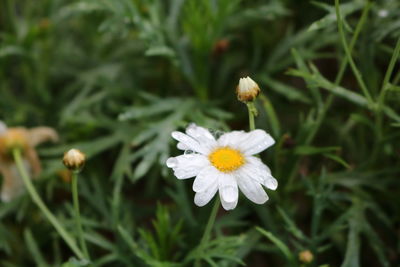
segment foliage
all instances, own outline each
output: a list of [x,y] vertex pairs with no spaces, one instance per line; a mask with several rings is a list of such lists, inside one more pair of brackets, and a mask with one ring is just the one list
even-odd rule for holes
[[[400,259],[399,223],[400,219],[399,182],[400,70],[400,2],[393,0],[302,1],[186,0],[74,0],[0,1],[0,118],[10,126],[20,125],[27,126],[48,125],[57,129],[61,138],[59,144],[39,147],[44,172],[34,183],[46,203],[67,230],[74,232],[70,185],[59,178],[62,153],[73,146],[87,153],[88,160],[79,180],[82,221],[92,261],[88,263],[77,259],[26,194],[8,203],[0,203],[0,266],[192,266],[197,259],[207,266],[394,266]],[[248,129],[246,106],[236,100],[234,90],[239,78],[248,75],[259,83],[262,93],[256,103],[259,113],[256,122],[257,128],[266,129],[277,141],[273,148],[261,156],[280,183],[276,192],[269,191],[270,200],[261,207],[242,198],[234,212],[219,212],[212,238],[203,249],[198,246],[213,204],[201,208],[194,206],[191,182],[178,181],[165,166],[166,158],[179,152],[172,146],[171,132],[185,127],[191,122],[213,129],[215,134],[231,129]],[[299,262],[298,253],[310,249],[315,259],[309,264]]]

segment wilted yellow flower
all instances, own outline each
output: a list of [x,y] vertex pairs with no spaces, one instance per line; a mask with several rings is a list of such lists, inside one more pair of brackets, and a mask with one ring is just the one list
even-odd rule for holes
[[84,153],[77,149],[70,149],[69,151],[64,154],[63,162],[66,167],[72,171],[80,171],[83,167],[85,163],[86,159],[86,157]]
[[312,262],[314,257],[311,251],[309,250],[303,250],[305,251],[301,251],[298,255],[300,261],[304,263],[310,263]]
[[258,95],[260,93],[260,89],[257,83],[249,77],[248,76],[240,79],[238,85],[236,89],[236,93],[239,100],[246,103],[249,102],[253,101]]
[[28,172],[33,176],[39,175],[41,171],[41,167],[38,155],[35,149],[35,146],[46,141],[52,141],[54,142],[58,140],[58,136],[54,129],[47,127],[38,127],[30,129],[19,127],[8,128],[4,123],[0,121],[0,172],[3,177],[3,182],[0,195],[2,201],[9,201],[20,194],[24,191],[23,183],[12,156],[12,149],[20,149],[23,157],[23,163]]
[[19,149],[23,152],[25,152],[28,147],[29,138],[28,136],[28,132],[26,129],[22,128],[10,128],[10,129],[4,132],[0,137],[0,157],[4,160],[12,160],[12,150],[15,149]]

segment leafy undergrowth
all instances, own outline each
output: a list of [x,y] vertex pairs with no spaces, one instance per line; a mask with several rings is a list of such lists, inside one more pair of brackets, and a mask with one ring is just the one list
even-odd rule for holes
[[[76,238],[70,184],[61,178],[63,153],[71,147],[79,148],[87,154],[87,163],[79,178],[81,217],[91,260],[89,265],[75,256],[27,194],[0,204],[0,266],[193,266],[197,260],[204,266],[393,266],[400,261],[400,179],[400,101],[399,72],[400,28],[400,2],[393,0],[319,1],[169,0],[118,0],[108,1],[86,0],[0,1],[0,118],[9,126],[33,127],[45,124],[56,129],[60,137],[59,143],[37,147],[43,170],[34,184],[44,201],[66,229]],[[269,132],[277,143],[261,156],[279,182],[277,191],[268,191],[269,201],[263,205],[257,205],[242,197],[234,211],[219,211],[211,238],[205,246],[199,246],[213,204],[200,208],[193,204],[192,182],[177,180],[165,164],[167,158],[179,154],[172,141],[171,131],[184,129],[191,121],[210,129],[217,135],[231,129],[248,129],[246,106],[236,100],[235,90],[239,77],[250,75],[262,88],[255,104],[259,112],[255,126]],[[298,257],[306,251],[313,258]]]

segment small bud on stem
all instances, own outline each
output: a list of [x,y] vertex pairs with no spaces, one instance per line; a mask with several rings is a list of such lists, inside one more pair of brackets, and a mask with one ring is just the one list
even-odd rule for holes
[[257,83],[249,77],[245,77],[247,78],[241,78],[238,85],[236,89],[236,93],[239,100],[245,103],[254,101],[260,92],[260,89]]
[[85,154],[80,151],[81,150],[75,149],[70,149],[69,151],[64,154],[63,162],[66,167],[70,170],[76,172],[77,172],[81,171],[85,164],[86,158]]
[[311,263],[313,261],[314,257],[311,251],[309,250],[303,250],[305,251],[301,251],[298,256],[299,256],[299,260],[304,263]]

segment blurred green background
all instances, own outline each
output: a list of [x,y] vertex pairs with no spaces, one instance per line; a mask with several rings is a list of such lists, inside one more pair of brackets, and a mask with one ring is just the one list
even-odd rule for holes
[[[45,201],[67,229],[74,230],[70,185],[60,178],[62,153],[72,147],[80,148],[89,158],[79,181],[82,217],[93,266],[193,266],[193,258],[201,258],[204,266],[396,266],[400,260],[400,163],[399,68],[400,2],[396,0],[366,1],[362,0],[340,1],[340,8],[335,9],[335,1],[256,0],[0,0],[0,117],[9,127],[46,125],[57,129],[61,139],[59,143],[41,146],[38,151],[43,165],[42,176],[34,183]],[[269,132],[278,142],[261,156],[279,182],[278,191],[268,193],[271,199],[264,205],[259,206],[242,197],[235,211],[218,213],[215,234],[206,251],[196,250],[213,204],[200,208],[193,204],[192,181],[178,181],[165,166],[166,158],[179,154],[169,133],[177,129],[181,130],[191,122],[212,129],[216,133],[233,129],[248,129],[246,106],[236,100],[235,89],[239,78],[249,75],[258,83],[262,92],[256,103],[259,113],[255,126]],[[26,194],[8,203],[0,203],[0,266],[60,266],[67,261],[70,266],[82,266],[38,209]],[[308,249],[314,257],[310,263],[300,260],[298,254]]]

